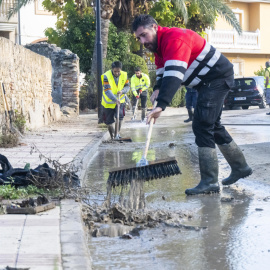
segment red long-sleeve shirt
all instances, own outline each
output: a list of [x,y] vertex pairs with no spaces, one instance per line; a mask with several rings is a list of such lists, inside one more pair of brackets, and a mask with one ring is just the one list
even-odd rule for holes
[[163,109],[170,103],[174,95],[179,88],[181,84],[185,85],[191,88],[198,88],[205,82],[209,82],[216,78],[225,78],[233,74],[233,65],[218,51],[195,32],[187,29],[162,27],[158,26],[157,36],[158,38],[158,46],[157,53],[155,53],[155,63],[157,67],[156,73],[157,77],[157,83],[154,89],[159,89],[160,91],[157,99],[158,103],[157,106]]

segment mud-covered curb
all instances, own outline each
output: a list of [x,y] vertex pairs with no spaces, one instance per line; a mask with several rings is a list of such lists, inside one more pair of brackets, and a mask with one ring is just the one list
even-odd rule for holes
[[104,134],[96,138],[90,143],[76,156],[74,160],[75,166],[79,169],[78,173],[77,173],[81,182],[81,185],[85,184],[84,183],[84,179],[86,170],[88,166],[88,165],[94,157],[97,152],[97,150],[102,141],[107,140],[110,136],[108,131],[107,130]]
[[[73,200],[68,200],[66,199],[61,201],[60,222],[60,238],[62,258],[62,264],[63,270],[72,270],[76,269],[85,270],[92,270],[91,261],[92,261],[90,252],[88,248],[88,233],[86,232],[84,224],[82,218],[82,206],[80,202],[76,202]],[[86,170],[88,165],[91,161],[97,151],[99,146],[103,140],[107,140],[109,137],[109,132],[107,131],[100,136],[96,138],[83,149],[76,157],[74,162],[78,169],[77,173],[81,182],[82,187],[83,186]]]

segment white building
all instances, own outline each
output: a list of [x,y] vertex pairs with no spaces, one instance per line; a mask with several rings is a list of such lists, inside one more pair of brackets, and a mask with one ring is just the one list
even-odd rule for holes
[[57,16],[49,12],[45,11],[42,6],[42,0],[36,0],[30,3],[21,9],[19,14],[17,14],[7,21],[7,14],[10,7],[14,5],[14,0],[3,0],[3,1],[0,7],[0,36],[7,38],[11,40],[16,43],[23,45],[30,43],[34,43],[48,40],[45,36],[44,32],[49,26],[54,28],[57,20]]

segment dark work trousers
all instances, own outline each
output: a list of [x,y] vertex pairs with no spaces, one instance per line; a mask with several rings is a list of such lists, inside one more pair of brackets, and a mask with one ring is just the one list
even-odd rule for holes
[[[104,123],[107,125],[113,124],[114,123],[117,116],[117,106],[116,104],[115,108],[107,108],[103,107],[103,115]],[[120,106],[119,116],[119,120],[123,120],[123,119],[125,115],[125,103],[121,103]]]
[[191,110],[193,108],[195,109],[197,101],[198,92],[196,90],[190,91],[192,90],[188,90],[185,95],[186,104],[186,108],[189,110]]
[[[147,91],[143,91],[140,96],[141,102],[141,107],[142,109],[146,108],[147,96]],[[136,102],[137,100],[135,96],[133,94],[132,105],[135,106],[136,106]],[[137,91],[137,92],[139,96],[139,91]]]
[[224,100],[230,88],[233,84],[234,80],[233,75],[226,78],[215,79],[209,83],[205,84],[198,88],[198,94],[197,105],[195,109],[193,123],[192,122],[193,131],[195,135],[195,140],[196,144],[200,147],[206,147],[215,148],[215,144],[221,145],[230,143],[232,141],[232,137],[230,135],[226,130],[224,126],[221,125],[221,117]]

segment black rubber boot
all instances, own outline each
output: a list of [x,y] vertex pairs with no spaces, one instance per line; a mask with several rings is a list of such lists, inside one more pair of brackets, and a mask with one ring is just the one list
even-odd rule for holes
[[231,173],[229,177],[222,180],[222,184],[225,185],[230,185],[238,181],[239,179],[244,178],[252,174],[252,169],[249,167],[241,150],[238,146],[233,140],[231,143],[222,145],[218,145],[219,148],[224,157],[229,164],[231,168]]
[[193,120],[193,114],[192,109],[188,109],[188,112],[189,118],[183,121],[186,123],[187,123]]
[[109,125],[108,124],[108,129],[110,136],[113,141],[114,138],[115,130],[113,126],[113,124]]
[[217,156],[216,149],[207,147],[200,147],[198,148],[199,160],[199,165],[200,169],[201,179],[200,183],[195,187],[190,189],[185,190],[186,195],[193,195],[202,194],[215,193],[220,191],[220,188],[218,182],[218,161]]
[[144,108],[142,110],[141,116],[141,120],[144,121],[146,114],[146,110],[148,109]]

